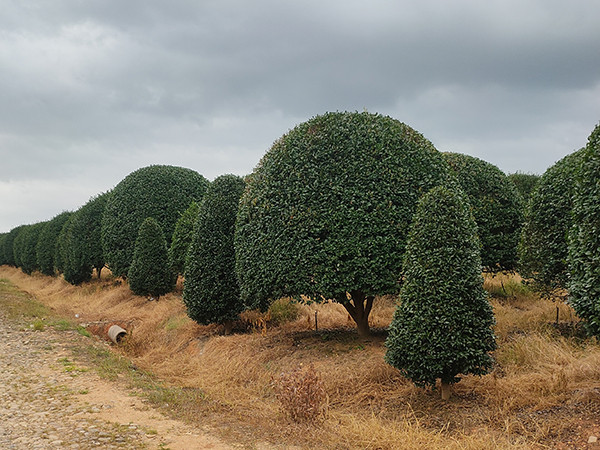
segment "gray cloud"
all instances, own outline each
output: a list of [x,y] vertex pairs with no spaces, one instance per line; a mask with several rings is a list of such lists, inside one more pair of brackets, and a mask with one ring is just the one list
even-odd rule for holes
[[171,1],[34,1],[5,3],[0,20],[0,189],[0,233],[20,224],[50,218],[63,209],[76,209],[91,196],[108,189],[133,170],[149,164],[172,164],[193,168],[211,179],[223,173],[248,174],[276,138],[301,121],[330,110],[364,110],[391,115],[419,130],[441,150],[459,151],[481,157],[509,172],[519,170],[540,173],[562,156],[582,146],[600,117],[600,59],[598,55],[600,5],[588,1],[528,0],[390,2],[386,0],[285,2],[272,0]]

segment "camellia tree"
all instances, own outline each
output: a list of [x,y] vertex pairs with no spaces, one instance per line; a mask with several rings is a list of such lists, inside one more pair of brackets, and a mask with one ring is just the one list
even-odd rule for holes
[[597,125],[589,137],[582,155],[581,164],[575,178],[575,185],[572,214],[572,226],[569,236],[569,249],[568,258],[571,275],[569,283],[570,303],[578,316],[584,319],[588,333],[600,337],[600,164],[600,125]]
[[40,234],[48,222],[39,222],[37,223],[26,226],[20,235],[22,241],[19,247],[20,257],[19,255],[20,266],[23,272],[30,275],[39,268],[37,261],[37,257],[36,248],[39,240]]
[[157,300],[160,296],[172,291],[174,287],[176,278],[169,264],[167,246],[162,230],[158,222],[154,218],[150,217],[143,221],[140,227],[138,236],[136,240],[133,259],[128,274],[128,278],[130,289],[137,295],[150,297]]
[[456,174],[461,187],[466,195],[471,206],[473,215],[478,227],[479,238],[482,246],[481,254],[482,266],[485,271],[494,273],[505,270],[515,270],[518,262],[517,250],[523,219],[523,206],[522,199],[515,186],[500,169],[493,165],[480,159],[467,155],[455,153],[445,153],[444,157]]
[[103,214],[108,200],[111,194],[110,191],[96,196],[92,198],[76,212],[71,226],[74,239],[71,243],[73,246],[73,254],[80,268],[89,272],[91,277],[92,269],[96,270],[97,277],[101,278],[101,271],[105,264],[105,260],[101,240],[101,226]]
[[245,188],[245,182],[240,177],[233,175],[224,175],[215,179],[210,185],[200,206],[198,216],[185,266],[183,298],[189,317],[201,324],[219,323],[225,325],[225,333],[228,334],[231,330],[232,323],[243,309],[235,268],[234,232],[239,200]]
[[522,230],[519,248],[519,270],[521,275],[533,288],[546,298],[554,298],[563,296],[569,280],[568,253],[568,235],[572,225],[571,215],[572,211],[576,177],[580,170],[584,153],[584,148],[565,157],[546,170],[533,193],[525,213],[525,222]]
[[236,266],[242,297],[248,307],[266,310],[273,301],[286,295],[301,301],[335,301],[342,304],[357,324],[359,335],[369,335],[368,319],[375,295],[398,293],[402,259],[408,227],[420,196],[433,187],[452,179],[448,167],[441,155],[427,139],[408,126],[392,118],[370,113],[335,112],[317,116],[299,125],[276,141],[247,180],[247,187],[240,201],[235,238]]
[[470,212],[468,203],[461,192],[440,186],[434,189],[421,200],[410,231],[404,263],[404,280],[400,296],[400,304],[396,309],[386,342],[387,351],[385,357],[386,362],[401,370],[402,374],[419,386],[435,386],[437,379],[441,380],[442,399],[447,400],[450,396],[450,386],[459,380],[459,374],[485,374],[491,369],[492,363],[490,352],[495,349],[495,339],[492,328],[495,322],[492,308],[484,291],[476,224]]
[[126,276],[133,257],[133,250],[140,225],[148,217],[152,217],[159,223],[169,247],[175,225],[181,214],[188,208],[192,201],[201,201],[209,183],[203,176],[192,170],[175,166],[154,165],[136,170],[123,179],[114,189],[108,199],[102,219],[102,244],[107,264],[115,276]]
[[183,276],[186,256],[193,237],[193,232],[195,224],[197,221],[199,207],[198,203],[194,201],[180,217],[176,224],[172,239],[171,245],[169,249],[169,258],[172,269],[179,275]]
[[55,265],[55,261],[56,243],[63,226],[72,213],[68,211],[66,211],[59,214],[49,221],[47,225],[41,230],[36,249],[37,262],[40,272],[49,276],[53,276],[56,274]]

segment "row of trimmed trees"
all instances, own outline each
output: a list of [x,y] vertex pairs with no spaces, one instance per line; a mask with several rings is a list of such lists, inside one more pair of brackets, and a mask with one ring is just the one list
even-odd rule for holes
[[[369,335],[369,315],[375,296],[400,293],[401,304],[390,330],[388,361],[419,383],[430,384],[432,379],[441,378],[444,384],[453,383],[459,373],[482,373],[490,367],[489,351],[493,350],[492,311],[483,294],[481,271],[516,270],[518,262],[517,251],[525,207],[514,183],[493,165],[467,155],[439,153],[421,134],[393,118],[366,113],[329,113],[302,123],[277,140],[245,181],[232,175],[220,177],[211,184],[193,170],[153,165],[130,174],[107,195],[98,228],[104,261],[115,275],[126,277],[137,294],[159,296],[173,288],[176,274],[185,274],[183,298],[190,316],[199,323],[231,323],[244,308],[267,309],[274,300],[284,296],[311,302],[336,301],[343,305],[355,321],[360,335]],[[414,362],[425,361],[425,355],[432,361],[427,377],[408,367]],[[79,235],[68,232],[69,217],[57,238],[57,248]],[[55,267],[67,276],[66,263],[74,254],[57,252]],[[435,341],[425,342],[434,330],[444,330]],[[11,233],[0,237],[1,247],[6,247]]]
[[531,195],[519,248],[521,274],[530,282],[533,287],[547,297],[566,299],[584,323],[589,334],[600,336],[600,124],[591,133],[585,147],[565,157],[556,163],[543,174]]

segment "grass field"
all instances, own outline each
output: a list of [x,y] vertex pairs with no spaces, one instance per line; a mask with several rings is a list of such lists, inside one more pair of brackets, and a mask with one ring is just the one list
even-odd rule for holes
[[[455,387],[450,402],[441,402],[438,392],[419,389],[383,361],[385,335],[395,307],[393,298],[377,298],[372,314],[373,337],[361,341],[344,308],[336,304],[303,306],[281,301],[268,317],[249,312],[234,334],[223,337],[218,326],[199,326],[187,318],[180,294],[176,292],[153,302],[131,294],[127,286],[108,276],[79,287],[37,274],[29,277],[16,268],[0,267],[0,277],[9,281],[43,306],[30,313],[32,323],[46,315],[62,318],[102,336],[109,324],[118,323],[130,333],[123,344],[107,354],[91,355],[106,376],[122,380],[145,392],[148,399],[183,419],[208,425],[226,439],[253,447],[262,442],[305,448],[446,448],[455,449],[538,448],[597,448],[587,442],[590,436],[600,436],[600,344],[582,336],[570,307],[540,299],[528,291],[514,275],[486,279],[485,287],[491,294],[497,322],[496,333],[498,342],[493,373],[482,377],[465,376]],[[292,383],[307,389],[306,402],[293,405],[280,393]],[[288,413],[293,406],[300,409],[315,406],[318,411],[313,421],[292,421]],[[315,332],[315,312],[319,329]]]

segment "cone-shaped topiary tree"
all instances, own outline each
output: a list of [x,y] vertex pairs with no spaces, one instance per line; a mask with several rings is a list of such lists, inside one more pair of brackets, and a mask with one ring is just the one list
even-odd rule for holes
[[523,219],[524,206],[522,198],[514,185],[499,168],[483,160],[467,155],[456,153],[444,153],[445,158],[457,175],[461,188],[467,196],[472,209],[472,213],[477,224],[480,242],[482,246],[481,253],[482,266],[485,271],[493,273],[504,270],[515,270],[518,262],[517,250]]
[[72,213],[71,212],[65,211],[52,218],[41,232],[36,248],[37,262],[40,272],[49,276],[53,276],[56,274],[55,263],[56,243],[63,226]]
[[194,227],[197,221],[199,207],[198,203],[194,201],[182,215],[176,224],[170,248],[169,249],[169,260],[172,268],[177,275],[183,275],[186,256],[191,242],[193,238],[193,233]]
[[434,186],[444,183],[450,178],[449,170],[441,155],[427,139],[408,126],[394,119],[376,113],[326,113],[299,125],[276,141],[247,180],[248,185],[241,199],[236,228],[236,265],[242,296],[248,307],[266,310],[271,302],[283,296],[320,302],[332,299],[342,304],[357,324],[360,336],[369,335],[368,319],[374,297],[378,295],[397,293],[407,230],[419,197]]
[[573,223],[569,236],[569,251],[568,258],[571,275],[569,286],[570,302],[578,316],[584,320],[588,333],[600,337],[600,123],[590,135],[581,160],[581,164],[576,179],[573,201],[572,218]]
[[136,295],[153,297],[157,300],[160,296],[172,291],[175,284],[175,276],[169,265],[167,246],[162,230],[158,222],[153,218],[149,217],[140,225],[138,236],[135,243],[133,259],[128,274],[128,279],[130,288]]
[[492,328],[494,321],[493,312],[484,292],[476,224],[470,213],[468,203],[458,191],[438,186],[421,199],[411,227],[404,262],[404,280],[401,292],[400,303],[395,312],[386,343],[387,351],[385,357],[386,362],[397,368],[418,386],[434,386],[437,379],[441,379],[443,399],[449,399],[450,385],[459,381],[458,374],[484,374],[491,368],[492,360],[489,352],[495,349],[495,339]]
[[201,324],[217,323],[225,324],[226,334],[231,330],[231,321],[235,319],[243,309],[235,269],[234,233],[239,200],[245,188],[245,183],[240,177],[233,175],[222,175],[211,183],[201,204],[185,266],[183,298],[189,317]]
[[537,291],[543,296],[549,298],[560,296],[567,287],[569,276],[568,259],[568,236],[572,221],[571,215],[575,188],[575,180],[580,168],[584,152],[584,148],[563,158],[546,170],[532,194],[525,213],[525,222],[522,230],[519,247],[519,271],[522,277]]
[[140,225],[148,217],[153,217],[163,230],[166,241],[169,246],[176,223],[180,216],[189,206],[192,201],[200,201],[209,183],[203,176],[192,170],[175,166],[154,165],[136,170],[123,179],[114,189],[108,199],[102,220],[102,244],[107,264],[115,276],[126,276],[133,257],[133,249]]

